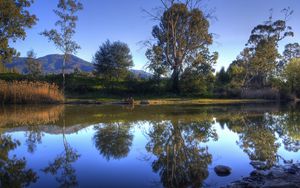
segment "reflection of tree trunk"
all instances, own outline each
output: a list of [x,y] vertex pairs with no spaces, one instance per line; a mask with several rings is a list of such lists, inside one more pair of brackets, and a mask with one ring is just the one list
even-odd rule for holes
[[63,132],[62,130],[63,134],[63,140],[64,148],[67,155],[68,145],[67,140],[65,134],[65,123],[66,125],[65,120],[65,112],[63,112]]

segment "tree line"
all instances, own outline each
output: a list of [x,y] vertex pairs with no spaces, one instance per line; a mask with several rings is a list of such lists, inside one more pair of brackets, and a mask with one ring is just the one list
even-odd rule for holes
[[[115,82],[126,83],[123,87],[131,87],[137,93],[143,88],[147,88],[153,92],[162,91],[182,95],[205,96],[209,97],[266,98],[295,98],[300,96],[300,45],[296,43],[286,44],[284,52],[279,54],[279,43],[286,39],[295,36],[292,27],[288,25],[288,20],[293,14],[293,10],[287,8],[282,10],[283,19],[275,20],[271,14],[268,20],[254,27],[244,48],[238,56],[229,66],[226,71],[224,67],[217,73],[214,68],[218,59],[218,53],[209,50],[214,40],[213,34],[209,32],[211,15],[200,9],[199,0],[161,0],[161,6],[158,12],[147,12],[156,22],[152,30],[152,40],[144,42],[147,48],[145,56],[148,60],[146,66],[147,70],[151,72],[153,76],[146,81],[136,77],[128,71],[134,66],[129,46],[121,41],[112,42],[108,40],[101,44],[93,59],[93,63],[95,68],[92,77],[100,78],[102,86],[111,90],[116,89]],[[18,39],[25,39],[26,35],[25,30],[36,24],[38,18],[27,10],[33,4],[33,0],[8,0],[0,2],[1,15],[0,20],[0,71],[4,64],[10,62],[12,58],[19,55],[17,51],[9,45],[10,40],[14,42]],[[65,90],[66,77],[64,69],[70,55],[75,54],[80,47],[73,39],[76,29],[76,23],[78,19],[78,11],[82,10],[83,6],[80,0],[59,0],[57,7],[54,11],[58,18],[53,29],[40,33],[53,42],[58,49],[63,53],[64,57],[62,69],[62,90]],[[28,74],[35,78],[41,75],[42,69],[31,50],[28,54],[27,64]]]

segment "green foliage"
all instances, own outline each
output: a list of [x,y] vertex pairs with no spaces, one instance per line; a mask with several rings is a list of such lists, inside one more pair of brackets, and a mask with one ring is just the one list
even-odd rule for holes
[[292,59],[287,65],[284,71],[284,77],[286,80],[291,93],[294,94],[295,94],[298,96],[300,96],[300,63],[300,59],[299,58],[297,59]]
[[23,75],[16,73],[1,73],[0,76],[0,80],[9,81],[9,82],[16,81],[20,81],[29,79],[27,75]]
[[228,86],[230,82],[230,76],[228,72],[226,71],[224,67],[222,67],[220,71],[216,73],[216,79],[214,85],[214,94],[219,97],[227,97],[228,87]]
[[0,62],[0,73],[7,73],[10,71],[6,68],[5,64]]
[[299,43],[290,43],[285,46],[285,49],[283,53],[283,64],[282,66],[286,65],[288,63],[293,59],[298,58],[300,58],[300,47]]
[[205,64],[214,63],[217,58],[217,54],[210,55],[208,47],[213,41],[212,34],[209,33],[209,23],[206,17],[199,8],[189,6],[189,3],[176,3],[172,0],[170,6],[165,3],[165,10],[163,14],[160,18],[160,24],[153,27],[152,35],[157,42],[151,45],[146,54],[149,60],[148,68],[156,74],[154,75],[161,75],[171,71],[172,87],[173,91],[178,92],[179,90],[179,84],[180,76],[184,71],[186,67],[197,66],[203,63]]
[[[268,21],[255,27],[252,31],[247,46],[240,55],[233,63],[232,69],[237,70],[239,77],[243,77],[243,79],[237,79],[241,81],[240,83],[236,83],[236,78],[234,81],[233,85],[243,86],[244,87],[261,88],[270,86],[270,80],[272,80],[274,76],[278,75],[279,73],[281,62],[279,61],[280,55],[278,52],[278,43],[285,38],[294,35],[291,27],[287,26],[286,22],[287,18],[293,13],[288,9],[284,10],[285,16],[285,20],[279,20],[273,21],[272,15]],[[239,68],[235,67],[238,66]]]
[[59,28],[57,29],[52,29],[48,31],[46,30],[40,34],[48,38],[48,40],[53,42],[58,49],[64,54],[63,67],[62,65],[63,85],[63,91],[65,91],[65,66],[66,62],[69,58],[70,55],[76,53],[79,48],[80,50],[80,46],[72,39],[74,34],[75,34],[76,24],[78,20],[78,16],[75,14],[79,11],[83,9],[83,7],[79,0],[59,0],[59,2],[57,6],[57,9],[53,12],[58,16],[59,20],[55,23],[55,26]]
[[133,66],[133,62],[129,47],[126,43],[119,42],[115,42],[111,43],[109,40],[102,44],[97,52],[96,52],[93,63],[94,63],[96,70],[96,74],[100,75],[100,77],[107,81],[111,81],[116,80],[118,81],[124,79],[129,73],[129,68]]
[[228,83],[230,79],[230,78],[227,72],[226,72],[224,67],[222,67],[220,71],[216,74],[216,83],[218,83],[220,85],[224,85],[228,84]]
[[230,88],[235,88],[233,89],[241,88],[243,86],[245,78],[246,73],[246,69],[242,64],[243,62],[239,60],[236,60],[230,65],[227,71],[230,79]]
[[169,71],[169,67],[166,61],[164,61],[165,57],[164,56],[163,49],[158,46],[153,46],[152,49],[148,49],[146,52],[146,56],[149,61],[147,68],[152,72],[153,72],[155,78],[159,80],[162,76],[167,76],[167,74],[170,70]]
[[75,34],[76,22],[78,20],[78,16],[75,14],[79,11],[83,9],[83,7],[79,0],[60,0],[57,6],[57,9],[53,12],[58,16],[59,20],[54,25],[58,27],[58,31],[57,29],[52,29],[48,31],[46,29],[45,31],[41,33],[43,35],[49,39],[49,41],[53,41],[57,48],[61,51],[66,55],[75,53],[80,47],[79,46],[76,42],[72,40],[73,35]]
[[66,80],[68,84],[66,87],[66,92],[70,94],[74,93],[79,94],[85,94],[87,93],[96,91],[98,85],[101,80],[97,79],[97,78],[85,75],[71,74],[72,75],[67,75]]
[[206,97],[211,96],[212,94],[214,80],[215,78],[213,74],[209,71],[206,73],[202,72],[202,73],[197,70],[198,69],[189,68],[184,71],[182,75],[179,83],[180,91],[182,95],[196,95]]
[[31,15],[27,9],[30,7],[34,0],[1,0],[0,3],[0,64],[11,61],[13,56],[18,55],[16,50],[8,45],[11,39],[14,43],[18,39],[25,39],[26,35],[25,29],[30,28],[36,23],[37,19],[35,15]]
[[27,53],[27,58],[25,63],[26,63],[27,70],[27,74],[34,78],[35,78],[39,77],[42,73],[42,66],[40,62],[36,59],[36,55],[33,50],[32,50]]

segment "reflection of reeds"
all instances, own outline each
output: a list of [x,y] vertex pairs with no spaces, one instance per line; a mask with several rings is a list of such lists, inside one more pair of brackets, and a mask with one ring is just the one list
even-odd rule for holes
[[0,103],[20,104],[31,103],[29,104],[42,103],[58,103],[63,101],[64,97],[57,85],[43,82],[38,82],[18,81],[8,82],[1,80],[0,81]]
[[36,107],[20,106],[14,107],[0,108],[0,127],[10,126],[27,125],[37,125],[54,123],[58,121],[64,109],[64,105],[61,105],[57,106],[52,106]]

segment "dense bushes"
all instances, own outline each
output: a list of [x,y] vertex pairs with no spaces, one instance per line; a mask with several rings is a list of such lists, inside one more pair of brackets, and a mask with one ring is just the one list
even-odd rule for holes
[[205,76],[198,74],[196,72],[188,71],[187,71],[182,74],[179,84],[180,92],[183,95],[195,96],[210,97],[213,95],[213,91],[214,79],[215,79],[213,74]]
[[18,81],[13,81],[11,82],[0,80],[0,100],[2,104],[24,104],[47,103],[57,103],[62,102],[64,101],[64,97],[57,85],[53,84],[49,84],[45,82],[40,82]]
[[271,99],[275,100],[280,99],[280,91],[278,89],[270,88],[265,88],[263,89],[243,89],[241,92],[241,98],[252,99]]
[[[186,97],[219,98],[236,98],[259,99],[293,99],[299,97],[298,88],[298,78],[296,77],[298,73],[295,68],[291,68],[290,72],[295,69],[294,74],[287,74],[290,75],[296,75],[287,80],[283,77],[282,79],[274,78],[269,86],[264,88],[257,88],[245,87],[236,84],[236,80],[231,77],[229,71],[222,70],[215,75],[211,74],[207,74],[207,76],[193,74],[189,72],[182,73],[179,83],[180,94],[172,92],[172,83],[170,78],[155,78],[143,79],[131,76],[119,81],[109,81],[90,74],[77,73],[66,75],[66,86],[65,95],[69,98],[117,98],[136,97],[140,98],[171,97]],[[0,74],[0,80],[4,80],[8,83],[35,83],[31,77],[25,75],[13,74]],[[47,75],[35,79],[39,82],[50,85],[55,84],[57,91],[59,86],[61,88],[62,79],[61,75]],[[11,96],[10,102],[15,101]]]
[[300,97],[300,58],[296,58],[298,59],[292,59],[287,65],[284,71],[284,76],[286,80],[290,93],[298,97]]

